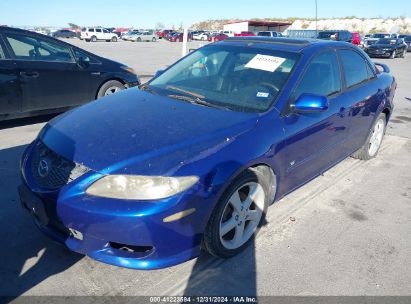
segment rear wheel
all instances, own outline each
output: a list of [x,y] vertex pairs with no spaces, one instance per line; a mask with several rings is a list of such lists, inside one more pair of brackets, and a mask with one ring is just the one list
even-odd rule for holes
[[136,41],[139,42],[143,41],[142,40],[139,36]]
[[97,42],[97,37],[96,36],[92,36],[91,38],[91,42]]
[[154,36],[151,41],[154,42],[156,42],[156,38]]
[[364,145],[357,151],[352,155],[352,157],[363,160],[368,160],[376,156],[379,150],[385,133],[386,125],[386,115],[383,113],[381,113],[376,120],[373,126],[370,131],[370,132]]
[[396,52],[394,49],[390,57],[392,59],[394,59],[396,56]]
[[100,98],[106,96],[111,95],[125,89],[125,86],[120,82],[116,80],[112,80],[108,81],[101,86],[97,94],[97,98]]
[[236,179],[223,195],[214,210],[207,225],[204,237],[204,246],[209,253],[217,257],[224,258],[232,257],[246,248],[251,242],[263,221],[269,201],[269,190],[268,178],[261,172],[255,169],[248,169]]
[[111,40],[111,42],[117,42],[117,37],[115,36],[113,36]]

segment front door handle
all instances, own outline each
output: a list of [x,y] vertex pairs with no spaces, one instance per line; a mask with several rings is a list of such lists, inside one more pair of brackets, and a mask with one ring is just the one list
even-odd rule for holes
[[40,74],[37,72],[20,72],[20,75],[24,77],[36,78],[39,77]]

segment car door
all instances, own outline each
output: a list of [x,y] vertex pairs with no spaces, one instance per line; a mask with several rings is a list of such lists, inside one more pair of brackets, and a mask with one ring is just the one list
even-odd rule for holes
[[[349,119],[348,115],[349,102],[342,94],[342,85],[340,69],[336,51],[332,49],[328,49],[315,56],[309,63],[290,97],[289,103],[283,111],[281,119],[286,138],[286,146],[282,152],[283,158],[287,168],[285,173],[287,181],[287,188],[280,191],[288,192],[324,171],[348,154],[344,144],[347,139],[349,127]],[[295,113],[290,106],[303,94],[313,94],[327,97],[329,102],[328,110],[318,113]]]
[[1,39],[1,33],[0,36],[0,120],[1,116],[19,112],[21,111],[21,93],[18,75],[16,69],[15,64],[7,55],[6,50],[3,45]]
[[79,66],[75,60],[70,47],[62,43],[55,39],[49,38],[18,31],[5,31],[4,34],[5,41],[14,60],[20,83],[22,95],[22,111],[25,112],[67,107],[77,105],[89,101],[90,79],[89,73]]
[[353,152],[361,147],[364,143],[368,135],[376,113],[384,94],[383,90],[379,86],[375,69],[365,57],[354,49],[339,49],[338,51],[343,71],[345,91],[342,95],[352,103],[350,111],[350,124],[351,126],[347,143],[347,147]]

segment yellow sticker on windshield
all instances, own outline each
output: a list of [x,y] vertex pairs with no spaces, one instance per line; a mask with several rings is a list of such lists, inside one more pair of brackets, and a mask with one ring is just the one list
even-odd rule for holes
[[244,67],[249,68],[261,70],[272,72],[274,72],[286,59],[284,58],[273,56],[257,54],[257,55],[252,58]]

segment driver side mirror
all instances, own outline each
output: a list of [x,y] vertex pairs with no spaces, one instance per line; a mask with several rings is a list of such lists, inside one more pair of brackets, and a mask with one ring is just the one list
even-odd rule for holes
[[327,111],[329,107],[329,103],[327,97],[323,96],[316,95],[310,94],[302,94],[295,102],[294,104],[291,104],[291,108],[294,112],[301,113],[315,113]]

